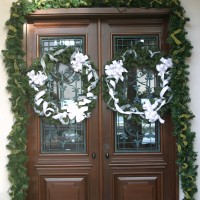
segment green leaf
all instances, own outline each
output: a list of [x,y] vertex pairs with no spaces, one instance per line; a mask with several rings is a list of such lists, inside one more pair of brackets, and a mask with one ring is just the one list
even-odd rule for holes
[[174,2],[178,7],[178,1],[176,0],[172,0],[172,2]]
[[184,141],[186,138],[186,136],[185,135],[181,133],[180,136]]
[[184,146],[187,146],[188,144],[188,142],[184,140],[183,142]]
[[16,37],[16,35],[8,35],[7,38],[7,40],[11,39]]
[[26,93],[25,91],[17,80],[16,78],[14,81],[17,86],[22,92],[23,94],[27,94]]
[[12,13],[11,16],[17,18],[19,17],[19,15],[15,13]]
[[17,154],[21,152],[21,150],[18,150],[14,149],[16,150],[11,150],[12,155],[13,154]]
[[8,27],[11,31],[16,32],[17,32],[17,30],[14,26],[10,25],[8,25]]
[[184,118],[189,119],[190,117],[190,115],[186,114],[182,114],[182,116],[181,114],[179,118]]
[[186,163],[184,163],[182,167],[185,169],[189,168],[188,167],[188,164]]
[[190,194],[189,196],[188,192],[184,192],[185,196],[186,199],[190,199]]
[[183,17],[181,13],[177,11],[173,12],[180,18],[182,19]]
[[18,117],[19,120],[22,121],[24,120],[24,117]]
[[19,68],[16,62],[16,59],[14,62],[14,68],[16,72],[16,74],[19,74]]
[[175,32],[171,34],[171,36],[177,45],[179,45],[183,43],[175,36],[178,34],[183,30],[181,29],[176,29],[178,30],[174,31]]
[[161,5],[162,4],[162,0],[152,0],[154,1],[150,2],[151,6],[153,3],[157,3]]
[[188,127],[187,124],[182,122],[181,121],[181,125],[184,127],[180,130],[185,131],[189,128]]
[[174,51],[173,53],[173,57],[174,56],[185,51],[185,46],[183,46],[183,47],[179,49]]
[[14,108],[15,110],[18,105],[19,99],[20,101],[20,95],[16,100]]
[[182,149],[180,144],[178,144],[177,147],[179,153],[180,153]]

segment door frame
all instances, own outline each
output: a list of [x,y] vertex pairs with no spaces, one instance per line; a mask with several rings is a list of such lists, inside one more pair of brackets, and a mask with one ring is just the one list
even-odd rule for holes
[[[56,20],[60,18],[62,16],[63,19],[79,19],[81,15],[84,21],[84,19],[93,19],[95,18],[98,22],[99,18],[103,18],[105,19],[110,17],[114,18],[118,18],[120,14],[123,19],[133,17],[135,18],[138,24],[142,22],[138,19],[144,18],[142,21],[143,23],[147,23],[144,19],[149,17],[152,19],[152,23],[160,23],[160,18],[168,19],[169,15],[169,9],[152,9],[132,8],[128,8],[127,7],[126,12],[121,12],[119,13],[119,9],[113,8],[79,8],[73,9],[59,9],[39,10],[34,13],[27,16],[27,20],[30,21],[37,21],[38,23],[42,22],[42,23],[46,20]],[[99,71],[101,76],[103,73],[102,60],[101,62],[102,55],[100,49],[98,52],[98,60],[97,62],[100,67]],[[100,145],[99,155],[100,163],[103,163],[103,159],[104,155],[103,150],[103,144],[102,139],[99,145]],[[100,189],[102,192],[103,188],[103,175],[102,177],[103,171],[102,172],[103,167],[101,166],[100,166]],[[98,106],[99,114],[99,118],[103,117],[102,116],[102,108],[101,106],[104,100],[99,98],[99,108]],[[176,182],[176,199],[178,199],[178,192],[179,194],[178,185],[178,177],[177,175]],[[98,48],[101,48],[101,42],[99,37],[97,42],[98,44]],[[100,22],[100,20],[97,24],[99,33],[101,31]],[[100,199],[104,200],[103,199],[102,195],[100,193]],[[176,157],[176,151],[174,151],[174,157]],[[100,133],[103,130],[99,130]],[[101,125],[98,126],[101,127]]]

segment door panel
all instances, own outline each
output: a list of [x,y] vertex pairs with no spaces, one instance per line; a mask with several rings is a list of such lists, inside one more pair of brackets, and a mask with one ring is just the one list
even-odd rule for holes
[[86,181],[84,177],[82,178],[63,178],[65,177],[59,178],[49,178],[42,177],[44,178],[45,186],[44,191],[46,191],[44,197],[44,199],[51,200],[66,200],[66,197],[71,199],[72,200],[87,200],[86,194],[87,194],[85,186],[86,186]]
[[161,183],[161,181],[159,181],[159,176],[154,176],[150,177],[117,177],[117,188],[118,194],[116,195],[116,199],[127,200],[132,200],[133,198],[137,200],[150,200],[161,199],[161,196],[156,192],[160,190],[160,188],[159,187]]
[[[148,140],[145,136],[147,127],[140,127],[130,124],[132,130],[140,129],[140,133],[135,135],[131,138],[129,133],[130,141],[125,143],[118,137],[125,126],[124,118],[108,109],[102,97],[102,91],[100,91],[99,98],[95,109],[92,113],[91,117],[84,122],[80,129],[85,130],[84,139],[84,147],[77,149],[72,145],[72,141],[60,147],[55,141],[62,141],[63,137],[56,132],[64,133],[65,138],[67,133],[65,131],[71,128],[66,126],[54,127],[50,124],[43,123],[41,119],[34,114],[32,108],[28,107],[31,115],[28,130],[28,151],[29,157],[28,170],[31,178],[29,191],[28,200],[62,200],[66,199],[75,200],[178,200],[176,169],[176,152],[175,139],[172,135],[172,126],[170,113],[166,114],[164,125],[156,123],[147,128],[155,135]],[[58,43],[69,44],[71,39],[78,37],[84,38],[84,44],[81,48],[84,53],[89,55],[99,69],[99,75],[104,74],[104,66],[106,62],[112,59],[115,53],[124,49],[119,45],[115,45],[114,41],[119,41],[124,37],[129,40],[124,42],[125,48],[129,48],[131,44],[140,40],[150,41],[148,45],[153,43],[166,52],[170,49],[166,43],[168,23],[165,9],[163,16],[161,13],[150,15],[146,9],[142,15],[140,10],[133,15],[129,12],[122,14],[111,8],[98,10],[86,9],[77,9],[65,12],[66,10],[53,11],[54,15],[44,11],[37,18],[37,14],[28,17],[26,41],[27,61],[28,65],[32,64],[33,59],[41,55],[46,49],[44,42],[47,38],[56,39],[53,45]],[[139,136],[141,140],[138,146],[133,143]],[[52,136],[56,135],[56,139]],[[42,44],[41,39],[44,39]]]
[[[147,200],[151,199],[156,200],[171,199],[175,199],[173,192],[166,189],[168,184],[170,184],[176,175],[171,169],[174,169],[174,163],[170,161],[174,159],[175,147],[174,149],[175,140],[171,135],[172,129],[170,117],[166,117],[164,126],[158,123],[156,123],[152,129],[157,136],[157,140],[154,141],[158,144],[153,148],[150,148],[142,144],[145,138],[141,139],[141,143],[136,143],[142,135],[136,134],[131,136],[126,148],[118,148],[116,137],[117,137],[116,128],[117,125],[116,120],[120,116],[108,109],[105,104],[103,104],[102,121],[104,125],[102,132],[104,138],[103,147],[102,146],[105,157],[104,162],[104,195],[104,199],[111,200],[122,199]],[[163,47],[164,51],[167,50],[167,46],[162,42],[166,40],[166,34],[165,32],[167,24],[162,19],[154,21],[152,19],[144,21],[138,26],[139,21],[129,20],[110,19],[102,22],[102,59],[104,64],[113,57],[116,50],[113,37],[121,37],[126,39],[128,37],[136,38],[128,43],[141,41],[141,38],[144,38],[143,43],[148,37],[158,36],[157,44],[159,48]],[[140,134],[147,134],[143,128],[132,124],[131,128],[135,131],[138,127],[140,130]],[[126,52],[127,46],[125,41],[124,48],[121,52]],[[150,42],[146,41],[147,45],[151,46]],[[124,130],[126,128],[125,125],[121,128]],[[119,52],[123,48],[120,45]],[[133,145],[134,141],[137,145]],[[125,132],[123,132],[126,138]],[[133,146],[130,148],[130,144]]]
[[[99,156],[94,157],[92,154],[99,155],[99,151],[98,144],[99,140],[98,123],[98,104],[90,117],[91,118],[81,124],[76,125],[75,123],[70,126],[58,125],[56,126],[47,122],[45,122],[34,114],[32,108],[28,108],[31,115],[28,131],[28,142],[29,162],[28,164],[29,174],[31,178],[30,183],[30,187],[28,199],[33,200],[39,199],[42,200],[51,200],[56,199],[56,195],[60,199],[66,199],[66,195],[71,199],[78,200],[99,199]],[[77,22],[77,20],[63,21],[40,21],[37,20],[28,24],[27,25],[27,61],[29,66],[35,57],[41,56],[41,51],[48,50],[44,48],[45,38],[54,38],[56,42],[60,38],[68,42],[67,38],[71,38],[83,36],[85,38],[83,50],[85,54],[91,55],[93,61],[97,63],[97,44],[94,42],[97,41],[97,24],[87,20],[81,20]],[[75,144],[74,141],[67,142],[70,138],[69,133],[72,128],[80,133],[83,132],[83,141]],[[65,146],[59,145],[63,140],[63,135],[65,136],[64,145]],[[81,145],[82,142],[84,146],[80,148],[77,147]],[[43,43],[41,42],[40,38],[43,38]],[[92,40],[87,40],[89,36]],[[88,184],[92,182],[94,184]]]
[[[78,153],[82,154],[86,153],[87,140],[86,139],[86,125],[85,121],[80,123],[76,123],[75,120],[71,120],[69,125],[53,124],[48,122],[45,118],[41,118],[40,123],[41,147],[41,153],[50,153],[57,154],[61,153],[68,154],[74,153],[78,154]],[[76,74],[72,74],[72,70],[70,68],[66,68],[61,65],[53,70],[50,75],[48,84],[49,84],[48,92],[50,95],[54,104],[62,107],[73,100],[76,100],[79,95],[81,95],[81,90],[82,86],[81,77]],[[85,45],[86,39],[85,35],[66,35],[64,36],[38,36],[39,40],[38,45],[39,43],[40,57],[45,53],[43,52],[48,52],[52,50],[56,47],[60,45],[71,45],[76,47],[80,52],[85,53]]]

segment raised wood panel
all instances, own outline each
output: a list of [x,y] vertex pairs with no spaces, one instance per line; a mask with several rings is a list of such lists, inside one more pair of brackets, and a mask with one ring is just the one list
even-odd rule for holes
[[86,183],[85,178],[45,178],[46,192],[46,200],[66,200],[70,199],[71,200],[86,200],[86,191],[85,193],[86,188],[85,181]]
[[161,177],[163,177],[158,174],[157,175],[147,176],[142,176],[125,177],[122,175],[118,175],[115,180],[116,181],[114,191],[118,191],[115,195],[115,200],[162,200],[162,190],[161,183],[162,185]]

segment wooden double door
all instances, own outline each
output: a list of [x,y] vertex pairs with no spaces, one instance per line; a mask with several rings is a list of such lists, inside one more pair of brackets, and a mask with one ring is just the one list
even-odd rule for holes
[[[30,184],[27,200],[178,200],[178,183],[176,173],[176,151],[175,140],[172,134],[172,127],[170,114],[165,115],[165,124],[156,123],[149,125],[143,124],[139,127],[126,121],[123,117],[108,109],[102,97],[102,89],[100,91],[96,107],[93,111],[91,117],[81,124],[72,123],[71,127],[59,125],[55,126],[36,116],[30,106],[29,111],[31,115],[28,128],[28,151],[29,157],[28,168],[30,179]],[[133,43],[142,42],[146,45],[156,45],[166,52],[168,48],[166,41],[168,26],[168,10],[127,9],[123,10],[112,8],[81,8],[77,9],[38,11],[28,16],[25,28],[25,36],[24,45],[26,49],[28,66],[32,63],[33,59],[41,55],[51,47],[60,44],[77,46],[94,61],[99,70],[99,77],[104,73],[104,66],[118,51],[128,49]]]

